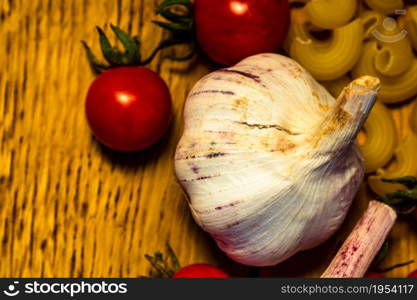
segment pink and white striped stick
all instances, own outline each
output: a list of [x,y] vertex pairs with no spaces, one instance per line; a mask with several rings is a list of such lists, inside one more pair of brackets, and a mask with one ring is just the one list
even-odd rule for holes
[[356,278],[363,277],[380,249],[393,226],[397,217],[396,212],[389,206],[381,202],[372,200],[367,209],[352,231],[328,267],[320,278]]

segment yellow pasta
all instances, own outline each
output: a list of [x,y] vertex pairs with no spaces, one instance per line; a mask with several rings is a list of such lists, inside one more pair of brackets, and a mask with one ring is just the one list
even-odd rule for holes
[[314,25],[322,29],[334,29],[338,27],[346,25],[353,17],[356,11],[357,5],[357,0],[312,0],[305,5],[305,10],[310,22]]
[[[298,38],[303,40],[307,40],[312,38],[309,31],[314,29],[309,21],[306,13],[303,8],[293,8],[291,11],[291,22],[288,34],[286,40],[284,44],[284,48],[288,54],[290,50],[292,44],[294,40]],[[324,48],[330,44],[330,41],[322,41],[316,46]]]
[[321,84],[336,98],[337,98],[345,87],[352,81],[350,77],[346,75],[343,76],[337,79],[329,81],[322,81]]
[[[364,29],[364,38],[375,40],[378,44],[379,51],[375,54],[375,68],[380,74],[388,76],[396,76],[406,71],[409,67],[414,56],[411,44],[406,37],[408,32],[395,23],[389,24],[383,24],[387,19],[385,15],[375,11],[365,11],[360,16]],[[391,18],[390,21],[395,22]]]
[[288,54],[290,51],[291,45],[295,38],[298,37],[303,37],[301,38],[306,39],[308,38],[308,34],[306,33],[305,26],[307,26],[308,20],[307,16],[303,8],[292,8],[290,14],[291,12],[291,21],[289,29],[286,40],[284,44],[284,48]]
[[372,110],[368,119],[364,125],[364,129],[366,136],[365,144],[359,145],[365,161],[365,169],[366,173],[373,172],[387,164],[393,156],[397,143],[397,135],[394,121],[392,115],[383,103],[377,101]]
[[387,183],[381,180],[384,179],[391,179],[406,176],[417,176],[417,157],[416,153],[417,145],[417,135],[410,133],[406,138],[403,143],[401,143],[395,152],[394,156],[396,165],[393,169],[382,169],[378,170],[377,174],[368,178],[368,183],[371,188],[374,192],[380,196],[393,192],[404,189],[404,186],[397,184]]
[[407,8],[407,13],[404,18],[405,28],[407,30],[408,38],[410,41],[414,49],[417,51],[417,6],[410,6],[412,7]]
[[361,13],[366,10],[369,10],[368,6],[361,0],[359,0],[358,3],[357,8],[357,12],[356,12],[359,17]]
[[[339,78],[350,70],[358,60],[361,54],[363,30],[360,19],[356,20],[344,26],[335,29],[330,39],[325,41],[320,41],[313,38],[309,33],[305,24],[293,24],[293,34],[297,34],[291,38],[290,51],[290,56],[296,60],[302,65],[318,80],[331,80]],[[297,20],[292,21],[297,22]]]
[[[397,76],[389,76],[383,75],[380,71],[384,70],[383,67],[384,60],[386,64],[386,70],[389,70],[391,64],[389,60],[396,61],[401,65],[405,63],[400,61],[405,57],[400,55],[401,51],[399,50],[390,52],[389,50],[387,54],[381,54],[384,48],[380,49],[376,41],[367,41],[363,48],[362,54],[358,62],[353,69],[352,72],[353,77],[358,77],[364,75],[369,75],[378,77],[381,82],[381,87],[379,95],[380,100],[385,103],[397,103],[405,100],[417,94],[417,58],[412,58],[411,62],[406,58],[409,65],[406,71]],[[375,58],[379,55],[393,55],[397,53],[398,57],[385,58],[383,56],[379,63],[380,63],[379,70],[376,69]],[[408,48],[404,48],[406,52]]]
[[375,11],[367,10],[363,10],[360,14],[359,16],[362,22],[362,23],[364,30],[364,39],[367,39],[374,38],[372,33],[379,29],[382,25],[383,21],[386,17],[385,15],[379,12]]
[[400,75],[405,72],[409,69],[414,58],[413,52],[411,46],[411,45],[407,39],[404,38],[394,43],[386,43],[380,42],[380,51],[376,54],[374,64],[375,64],[375,68],[380,74],[391,77]]
[[365,2],[371,9],[387,14],[391,14],[395,13],[396,10],[401,9],[405,6],[402,0],[365,0]]
[[[363,1],[345,0],[320,0],[298,1],[291,2],[303,2],[305,7],[292,8],[290,31],[284,47],[288,54],[302,65],[318,80],[336,95],[341,85],[346,82],[346,73],[356,77],[367,75],[375,76],[381,78],[380,101],[387,103],[398,103],[417,95],[417,60],[413,48],[417,51],[417,5],[405,7],[402,0],[367,0]],[[330,28],[332,32],[329,39],[316,38],[314,32]],[[390,14],[402,15],[396,20],[388,15]],[[356,16],[355,20],[343,26],[339,27],[350,20]]]
[[410,123],[411,127],[417,135],[417,103],[416,105],[415,103],[414,108],[411,114]]

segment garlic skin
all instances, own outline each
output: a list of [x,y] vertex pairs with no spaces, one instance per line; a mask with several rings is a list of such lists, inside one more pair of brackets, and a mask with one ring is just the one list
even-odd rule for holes
[[194,87],[187,98],[184,110],[184,132],[175,153],[175,169],[177,177],[184,190],[194,218],[199,225],[213,237],[220,248],[232,259],[243,264],[258,266],[276,265],[299,251],[314,247],[329,238],[341,225],[363,178],[364,172],[363,161],[354,140],[374,104],[380,82],[374,77],[364,76],[352,82],[336,100],[297,63],[288,57],[275,54],[260,54],[245,59],[233,67],[216,71],[202,78]]

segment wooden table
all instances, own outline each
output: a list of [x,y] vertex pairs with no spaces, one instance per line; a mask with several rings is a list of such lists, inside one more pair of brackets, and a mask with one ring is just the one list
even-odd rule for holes
[[[159,73],[167,82],[172,92],[175,118],[169,133],[153,148],[140,153],[115,153],[99,145],[91,135],[84,116],[84,104],[86,92],[93,77],[79,41],[85,40],[98,52],[98,41],[94,25],[115,24],[141,37],[143,44],[142,52],[147,55],[163,36],[163,32],[149,21],[155,18],[154,9],[157,1],[147,0],[1,0],[0,5],[0,67],[0,277],[36,276],[47,277],[92,277],[134,277],[148,274],[150,268],[143,254],[164,250],[165,241],[170,242],[183,265],[195,262],[206,262],[222,266],[234,276],[248,276],[254,270],[233,262],[218,250],[212,240],[194,224],[173,173],[173,154],[182,130],[182,110],[185,97],[195,82],[215,66],[202,57],[187,63],[177,63],[156,59],[149,67]],[[366,205],[363,201],[356,201],[344,226],[333,238],[320,247],[297,255],[281,265],[270,269],[277,276],[319,276]],[[417,258],[417,231],[409,220],[400,219],[391,236],[392,248],[385,266]],[[396,117],[403,133],[409,108],[397,108]],[[389,272],[390,276],[404,276],[417,267],[415,264]]]

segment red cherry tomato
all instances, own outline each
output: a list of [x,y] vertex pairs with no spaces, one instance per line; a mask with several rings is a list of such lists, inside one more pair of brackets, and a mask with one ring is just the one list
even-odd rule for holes
[[367,272],[364,276],[364,278],[385,278],[385,276],[383,276],[383,274],[375,272]]
[[414,271],[408,275],[408,278],[417,278],[417,270]]
[[215,267],[208,264],[192,264],[181,269],[175,273],[172,277],[175,278],[229,278],[230,276],[218,268]]
[[153,144],[163,136],[169,126],[171,118],[171,97],[167,85],[155,72],[143,67],[120,67],[106,71],[98,76],[92,84],[88,92],[85,108],[88,122],[94,134],[102,143],[115,150],[126,151],[134,151],[141,150]]
[[289,24],[290,16],[288,0],[194,0],[194,15],[197,38],[203,49],[211,59],[221,64],[228,65],[233,65],[248,56],[260,53],[271,52],[276,52],[283,43],[287,33]]

